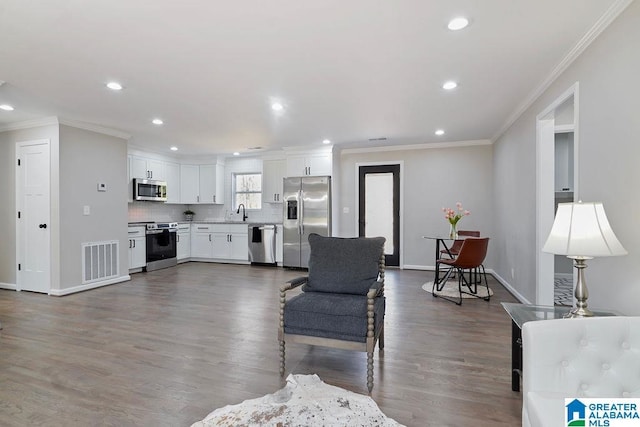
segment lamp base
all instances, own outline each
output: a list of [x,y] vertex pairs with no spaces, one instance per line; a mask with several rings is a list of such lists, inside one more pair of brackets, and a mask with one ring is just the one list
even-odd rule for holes
[[565,318],[572,318],[591,317],[595,314],[587,308],[588,292],[584,276],[584,270],[586,267],[585,258],[581,257],[582,258],[574,258],[574,267],[578,270],[576,287],[574,293],[576,300],[576,307],[563,316]]
[[577,307],[570,311],[566,313],[563,317],[564,318],[576,318],[589,317],[593,317],[594,313],[588,309],[586,308]]

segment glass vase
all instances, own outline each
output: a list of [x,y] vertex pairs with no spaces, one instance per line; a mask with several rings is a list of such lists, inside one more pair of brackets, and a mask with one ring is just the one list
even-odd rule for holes
[[450,223],[449,237],[450,239],[454,239],[454,240],[458,238],[457,224]]

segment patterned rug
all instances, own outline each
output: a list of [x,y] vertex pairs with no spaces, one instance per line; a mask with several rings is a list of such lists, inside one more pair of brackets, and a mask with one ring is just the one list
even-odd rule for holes
[[191,427],[232,426],[309,426],[313,425],[332,426],[356,426],[403,427],[394,420],[385,416],[370,397],[354,393],[322,382],[317,375],[291,375],[287,377],[286,386],[272,394],[216,409],[203,420],[195,423]]
[[[448,280],[445,285],[441,291],[435,291],[433,295],[440,296],[451,298],[459,298],[458,279],[454,280]],[[477,296],[484,299],[487,295],[487,289],[484,285],[478,285],[477,290]],[[433,281],[429,281],[422,285],[422,289],[429,293],[432,293]],[[464,290],[468,292],[468,288],[463,285],[462,289],[463,291],[462,298],[476,298],[476,296],[464,293]],[[493,296],[493,290],[489,287],[489,296]]]
[[574,297],[573,293],[573,280],[566,278],[554,278],[554,305],[565,306],[572,306]]

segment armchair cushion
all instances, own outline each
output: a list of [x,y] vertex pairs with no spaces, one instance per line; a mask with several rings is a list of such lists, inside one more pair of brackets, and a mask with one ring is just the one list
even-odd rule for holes
[[[367,335],[367,297],[359,295],[334,294],[318,292],[306,292],[298,295],[288,300],[284,312],[284,327],[285,333],[290,334],[308,335],[350,341],[365,342]],[[384,297],[376,297],[374,301],[374,332],[380,328],[384,319],[385,301]]]
[[311,247],[311,253],[309,261],[309,282],[302,287],[305,292],[321,292],[360,295],[366,295],[373,283],[378,279],[378,263],[383,253],[385,239],[381,237],[369,238],[347,238],[325,237],[315,234],[311,234],[308,239]]

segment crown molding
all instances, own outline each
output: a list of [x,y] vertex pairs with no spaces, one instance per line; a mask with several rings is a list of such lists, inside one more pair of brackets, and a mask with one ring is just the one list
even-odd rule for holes
[[128,141],[132,136],[129,134],[122,131],[97,125],[90,123],[68,119],[60,118],[59,121],[60,124],[89,131],[103,134],[127,140]]
[[4,126],[0,126],[0,132],[17,130],[26,129],[43,126],[54,125],[58,125],[59,123],[58,118],[54,116],[49,117],[10,123]]
[[525,100],[504,123],[499,130],[491,139],[493,143],[504,134],[515,122],[521,116],[530,108],[533,104],[551,85],[591,44],[634,0],[616,0],[609,8],[556,66],[546,78],[542,82]]
[[476,140],[456,141],[448,142],[428,143],[404,145],[370,147],[354,148],[346,148],[341,150],[339,154],[353,154],[360,153],[383,152],[398,151],[415,150],[432,149],[451,148],[475,146],[491,145],[493,141],[485,139],[483,140]]

